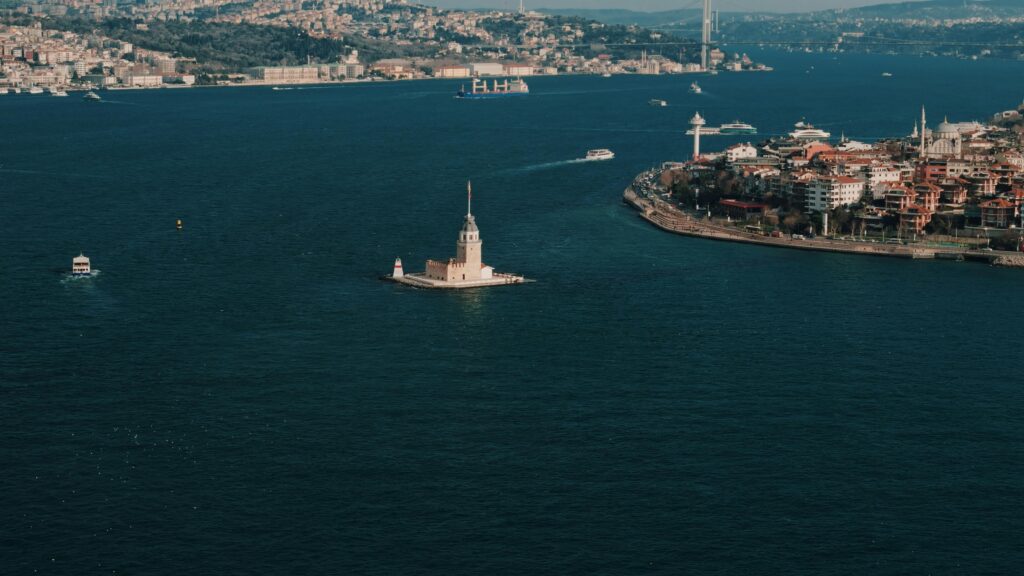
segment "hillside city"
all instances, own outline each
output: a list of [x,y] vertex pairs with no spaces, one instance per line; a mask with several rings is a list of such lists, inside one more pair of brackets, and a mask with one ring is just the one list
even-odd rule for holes
[[[397,0],[252,1],[239,3],[226,0],[177,0],[144,4],[99,3],[81,0],[44,0],[20,5],[6,14],[7,24],[0,26],[0,89],[20,90],[89,87],[150,87],[203,84],[308,83],[363,79],[465,78],[484,76],[528,76],[536,74],[654,74],[700,72],[697,44],[634,26],[609,25],[578,18],[566,18],[527,11],[503,12],[444,10]],[[769,71],[743,54],[729,54],[717,48],[710,51],[710,66],[727,71]],[[258,33],[263,57],[229,52]],[[208,44],[210,39],[220,40],[217,50],[206,52],[189,43]]]

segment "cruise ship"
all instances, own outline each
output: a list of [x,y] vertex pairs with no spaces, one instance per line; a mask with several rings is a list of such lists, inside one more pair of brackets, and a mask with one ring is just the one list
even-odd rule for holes
[[816,128],[812,125],[804,121],[800,121],[795,126],[795,130],[789,134],[792,138],[800,140],[827,140],[831,135],[830,133]]
[[521,79],[509,81],[507,79],[501,82],[495,80],[490,88],[485,80],[474,79],[472,85],[471,91],[466,91],[464,86],[456,95],[456,98],[465,99],[482,99],[497,98],[517,96],[524,96],[529,94],[529,88],[526,82]]

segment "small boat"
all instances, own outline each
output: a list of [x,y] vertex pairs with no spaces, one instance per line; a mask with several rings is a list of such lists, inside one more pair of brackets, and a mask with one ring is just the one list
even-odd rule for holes
[[663,107],[667,106],[667,101],[659,99],[652,99],[649,101],[649,105],[657,107]]
[[615,157],[614,153],[610,150],[606,149],[595,149],[588,151],[585,159],[588,161],[595,161],[610,160]]
[[21,91],[19,87],[13,87],[12,90],[13,94],[20,94]]
[[89,258],[80,253],[80,255],[73,258],[72,273],[71,271],[72,276],[88,276],[92,274],[91,267],[91,263]]
[[887,72],[883,72],[882,75],[884,77],[891,77],[894,75],[891,73]]
[[83,100],[88,101],[96,102],[101,101],[101,97],[93,91],[89,91],[83,96]]
[[696,83],[698,82],[692,82],[689,91],[694,94],[701,94],[702,92],[702,88]]
[[57,89],[53,91],[52,90],[51,95],[57,97],[66,97],[68,96],[67,92],[61,89]]
[[608,72],[606,72],[602,74],[603,79],[604,78],[611,78],[612,76],[612,74]]
[[35,95],[44,93],[44,90],[40,87],[36,86],[32,86],[29,90],[29,94],[31,94]]

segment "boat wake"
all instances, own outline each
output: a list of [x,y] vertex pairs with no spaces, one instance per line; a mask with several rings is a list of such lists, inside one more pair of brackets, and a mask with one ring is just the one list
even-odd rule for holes
[[576,164],[590,162],[591,160],[584,158],[579,158],[577,159],[567,160],[537,164],[502,171],[505,173],[526,173],[550,169]]
[[62,273],[61,283],[67,283],[76,282],[88,280],[99,276],[101,271],[97,269],[93,269],[89,274],[73,274],[70,272],[66,272]]

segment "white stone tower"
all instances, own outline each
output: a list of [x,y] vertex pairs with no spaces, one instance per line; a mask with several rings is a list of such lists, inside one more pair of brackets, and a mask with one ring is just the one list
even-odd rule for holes
[[465,264],[465,280],[481,280],[482,262],[482,243],[477,225],[471,211],[471,182],[467,182],[467,214],[457,242],[457,262]]
[[397,279],[404,277],[404,271],[401,259],[397,257],[394,264],[392,278]]
[[701,129],[706,123],[703,117],[697,112],[694,117],[690,120],[690,124],[693,128],[694,138],[694,146],[693,159],[696,160],[700,158],[700,141]]

